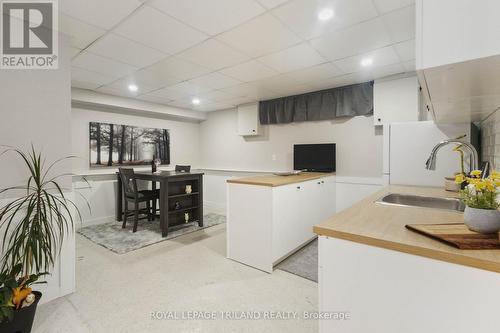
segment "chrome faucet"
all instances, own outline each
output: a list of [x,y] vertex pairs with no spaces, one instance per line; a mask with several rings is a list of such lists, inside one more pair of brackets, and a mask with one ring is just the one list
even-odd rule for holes
[[436,156],[438,151],[443,147],[449,144],[458,144],[462,145],[467,148],[470,152],[470,171],[479,169],[479,160],[477,151],[474,146],[469,143],[461,141],[457,139],[451,139],[442,141],[435,146],[434,146],[428,159],[426,162],[426,170],[436,170]]

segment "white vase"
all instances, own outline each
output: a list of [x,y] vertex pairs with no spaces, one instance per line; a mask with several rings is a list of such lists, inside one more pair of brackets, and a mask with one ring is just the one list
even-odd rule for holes
[[466,206],[464,213],[464,222],[470,230],[478,232],[484,234],[497,233],[500,229],[500,211],[495,209],[494,210],[473,208]]

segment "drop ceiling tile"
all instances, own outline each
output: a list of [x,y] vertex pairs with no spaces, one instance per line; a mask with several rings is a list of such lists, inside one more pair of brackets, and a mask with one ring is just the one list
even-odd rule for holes
[[392,39],[393,43],[395,43],[415,38],[416,23],[416,19],[415,6],[413,5],[389,13],[381,17]]
[[411,40],[410,40],[393,45],[401,61],[406,61],[411,60],[416,58],[415,44],[415,40],[413,39]]
[[82,53],[82,50],[78,48],[70,47],[67,48],[71,59],[72,59],[77,56],[81,51]]
[[285,3],[290,0],[257,0],[257,1],[268,9],[271,9]]
[[147,66],[160,60],[168,56],[161,52],[114,34],[108,34],[97,41],[86,50],[89,52],[116,60],[140,68]]
[[391,44],[391,39],[383,22],[377,18],[330,34],[327,34],[319,38],[311,40],[311,45],[321,54],[329,60],[335,60],[351,56],[386,46]]
[[170,57],[151,66],[147,67],[148,70],[157,72],[159,76],[162,75],[168,77],[172,77],[183,80],[187,80],[196,77],[209,73],[211,70],[205,67],[193,64],[177,57]]
[[143,85],[137,85],[138,89],[137,91],[131,91],[127,88],[130,84],[134,84],[136,83],[127,78],[125,78],[113,82],[110,84],[101,87],[97,89],[97,91],[110,94],[128,97],[132,97],[140,95],[145,94],[153,90],[154,88]]
[[362,73],[353,73],[331,78],[330,79],[309,83],[317,90],[327,89],[344,86],[370,81],[374,79],[373,75],[369,72]]
[[151,0],[148,4],[198,29],[211,35],[215,35],[234,27],[264,12],[264,8],[256,2],[252,0],[181,0]]
[[108,0],[104,1],[100,0],[63,0],[59,2],[59,8],[61,12],[85,22],[104,29],[108,30],[110,29],[124,19],[138,7],[141,5],[141,2],[136,0]]
[[298,83],[308,83],[308,82],[324,80],[329,78],[341,75],[345,73],[331,63],[325,63],[296,71],[285,74],[288,77]]
[[215,70],[232,66],[241,63],[250,59],[249,57],[235,50],[223,43],[215,39],[209,39],[177,55],[178,56],[191,62]]
[[168,54],[174,54],[186,49],[208,38],[207,35],[178,21],[154,8],[144,6],[135,12],[125,21],[113,30],[117,34]]
[[267,79],[254,82],[254,84],[266,91],[271,91],[275,93],[273,97],[281,97],[288,96],[305,93],[315,89],[310,86],[302,83],[298,83],[292,80],[286,75],[279,75],[274,77]]
[[257,102],[258,100],[257,98],[251,97],[245,96],[247,97],[239,97],[232,99],[226,100],[225,103],[228,103],[236,106],[253,102]]
[[405,69],[406,72],[411,72],[416,70],[416,64],[415,60],[411,60],[409,61],[403,62],[402,64]]
[[303,43],[287,49],[262,57],[257,60],[274,69],[279,72],[283,73],[292,71],[326,62],[326,60],[315,50],[306,43]]
[[[389,46],[384,48],[379,49],[360,55],[350,57],[335,61],[334,64],[336,66],[346,73],[363,72],[372,71],[376,67],[380,67],[394,64],[399,62],[399,59],[393,47]],[[361,61],[367,58],[372,59],[373,63],[371,66],[365,67],[361,66]]]
[[117,78],[106,75],[94,72],[84,69],[72,66],[71,71],[71,77],[72,81],[83,82],[99,86],[104,85],[110,83]]
[[222,74],[215,72],[217,73],[212,73],[192,79],[190,82],[200,86],[215,89],[219,89],[236,85],[237,85],[243,82],[232,78]]
[[98,84],[80,81],[75,80],[71,80],[71,87],[78,88],[82,89],[93,90],[99,87],[100,85]]
[[175,100],[187,97],[189,95],[187,94],[179,91],[175,91],[170,89],[167,87],[165,88],[159,89],[151,92],[146,95],[150,96],[154,96],[162,98],[171,100]]
[[66,15],[60,14],[59,27],[62,32],[70,37],[70,45],[76,48],[83,49],[85,48],[106,32],[105,30],[88,24],[73,18]]
[[144,94],[136,97],[137,99],[153,103],[168,105],[168,104],[173,101],[171,100],[170,99],[157,96],[148,94]]
[[279,73],[261,63],[254,60],[228,68],[224,69],[220,71],[221,73],[229,76],[244,82],[248,82],[257,80],[273,76]]
[[138,85],[145,85],[149,87],[156,88],[156,89],[164,87],[178,83],[183,80],[172,76],[165,75],[164,73],[147,69],[142,69],[135,72],[126,78]]
[[375,5],[379,13],[381,14],[385,13],[408,6],[415,3],[415,0],[374,0]]
[[374,68],[371,72],[372,72],[373,77],[377,79],[387,77],[392,75],[399,74],[406,72],[405,69],[402,64],[398,63],[390,65],[384,66]]
[[[295,0],[288,3],[273,10],[272,13],[276,16],[291,29],[303,38],[308,39],[319,36],[328,31],[333,31],[364,21],[375,18],[378,14],[371,0]],[[325,21],[318,20],[318,14],[325,9],[331,9],[334,13],[332,19]]]
[[199,98],[216,102],[218,102],[230,100],[239,97],[234,95],[223,91],[218,90],[215,90],[204,93],[198,95]]
[[269,14],[265,14],[243,24],[234,29],[217,36],[218,39],[251,57],[257,57],[281,50],[299,43],[301,40],[278,20]]
[[172,91],[176,91],[180,93],[192,96],[196,96],[199,94],[210,91],[212,89],[210,88],[204,87],[194,84],[189,81],[185,81],[168,87],[168,89]]
[[193,110],[193,106],[190,100],[184,99],[180,100],[175,100],[168,103],[169,106],[171,106],[186,109]]
[[95,72],[115,77],[120,77],[128,75],[137,70],[138,68],[103,57],[84,51],[72,60],[72,65],[77,67],[86,69]]
[[245,83],[240,85],[239,85],[222,89],[221,90],[230,94],[237,96],[241,96],[241,99],[245,97],[254,100],[261,100],[267,98],[276,94],[277,93],[267,88],[260,87],[253,83]]

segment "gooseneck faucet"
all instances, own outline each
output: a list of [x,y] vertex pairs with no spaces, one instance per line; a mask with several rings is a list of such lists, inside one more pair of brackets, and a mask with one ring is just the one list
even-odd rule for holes
[[469,143],[461,141],[457,139],[451,139],[445,140],[440,142],[433,148],[429,157],[426,163],[426,170],[436,170],[436,160],[437,152],[443,147],[449,144],[457,144],[461,145],[466,148],[470,151],[470,171],[479,169],[479,160],[477,151],[474,146]]

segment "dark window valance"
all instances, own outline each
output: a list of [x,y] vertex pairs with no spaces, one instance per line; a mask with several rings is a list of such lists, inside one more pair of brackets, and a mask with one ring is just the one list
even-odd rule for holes
[[341,117],[351,117],[361,115],[369,115],[373,114],[373,81],[314,92],[259,102],[259,115],[261,124],[274,124],[309,121],[329,120]]

